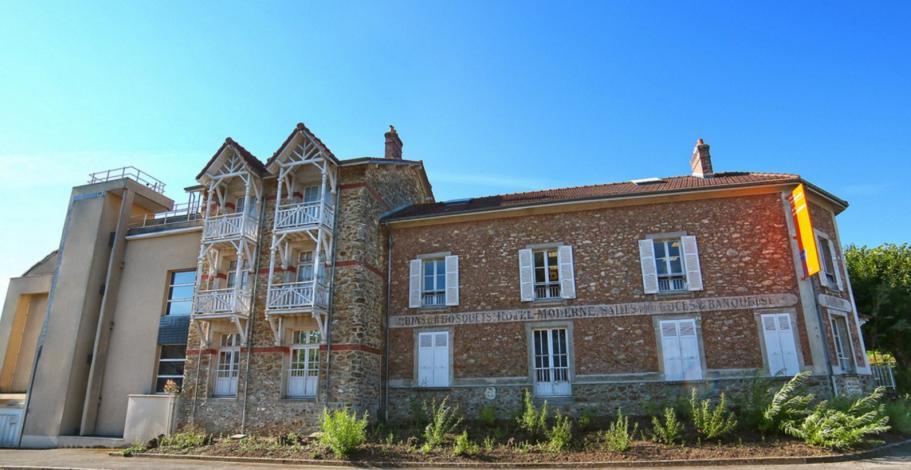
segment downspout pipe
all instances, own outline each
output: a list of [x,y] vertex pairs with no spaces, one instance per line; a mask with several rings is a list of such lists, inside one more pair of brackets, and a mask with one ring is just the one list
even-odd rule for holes
[[260,200],[259,217],[258,223],[259,227],[256,246],[252,253],[255,259],[253,270],[254,271],[253,282],[251,293],[250,312],[247,327],[247,339],[246,364],[244,392],[242,407],[240,433],[244,435],[245,431],[247,406],[249,392],[251,368],[251,357],[253,346],[253,338],[254,328],[257,318],[256,307],[257,295],[260,282],[260,267],[261,261],[260,250],[263,242],[265,223],[265,211],[266,205],[265,182],[263,182]]
[[392,268],[393,235],[390,229],[387,238],[387,267],[386,290],[386,306],[384,330],[383,364],[384,368],[383,387],[383,405],[384,421],[388,423],[389,417],[389,324],[389,320],[391,309],[391,290]]

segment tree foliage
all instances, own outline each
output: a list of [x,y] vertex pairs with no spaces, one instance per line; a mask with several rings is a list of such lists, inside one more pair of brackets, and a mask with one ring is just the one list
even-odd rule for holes
[[911,244],[885,244],[877,247],[859,247],[852,245],[845,251],[847,265],[856,302],[859,313],[869,316],[870,320],[863,326],[863,332],[867,346],[871,349],[890,352],[895,357],[898,368],[897,379],[901,388],[911,391],[911,341],[906,341],[911,333]]

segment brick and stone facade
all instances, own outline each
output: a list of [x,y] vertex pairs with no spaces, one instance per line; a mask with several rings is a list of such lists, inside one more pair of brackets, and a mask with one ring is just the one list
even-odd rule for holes
[[[349,407],[389,421],[409,420],[414,401],[449,395],[471,419],[482,405],[492,402],[503,417],[515,412],[524,390],[536,390],[534,331],[543,327],[565,330],[568,393],[536,397],[571,412],[585,408],[607,414],[619,407],[632,414],[696,387],[707,393],[741,390],[756,377],[771,375],[762,322],[764,314],[786,315],[793,329],[793,349],[799,369],[813,372],[811,383],[821,394],[869,387],[869,372],[834,218],[846,203],[810,185],[812,226],[834,242],[836,264],[843,282],[840,289],[822,285],[817,276],[804,277],[787,195],[804,180],[794,175],[713,172],[707,145],[700,141],[693,156],[693,177],[498,196],[450,203],[435,203],[421,162],[402,160],[400,139],[393,129],[386,135],[387,158],[332,159],[336,187],[329,306],[320,350],[317,394],[307,399],[287,399],[286,384],[291,351],[267,317],[268,286],[286,278],[289,267],[268,269],[271,258],[277,183],[268,170],[281,151],[261,169],[262,208],[252,281],[253,300],[240,357],[236,395],[223,398],[212,396],[218,344],[204,344],[198,330],[191,328],[179,422],[218,432],[280,432],[314,428],[324,407]],[[692,238],[698,245],[698,256],[687,262],[698,266],[701,288],[651,293],[643,266],[642,240]],[[571,247],[570,271],[553,271],[573,278],[573,295],[531,301],[522,297],[520,250]],[[697,340],[699,379],[669,379],[661,321],[692,319]],[[447,268],[446,283],[457,282],[456,300],[427,307],[414,305],[415,260],[458,258],[454,278]],[[420,333],[445,332],[448,343],[434,363],[450,377],[431,387],[421,386]],[[854,364],[848,371],[831,365],[839,362],[831,320],[833,304],[845,319]],[[282,317],[288,325],[318,329],[317,318],[304,314]],[[233,332],[231,322],[211,322],[216,331]]]

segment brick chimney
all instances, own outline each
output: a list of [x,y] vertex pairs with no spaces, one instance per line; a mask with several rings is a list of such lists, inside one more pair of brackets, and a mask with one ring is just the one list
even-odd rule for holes
[[396,131],[394,126],[390,125],[390,130],[385,133],[385,158],[387,159],[402,160],[402,154],[403,144]]
[[713,176],[713,172],[710,153],[709,151],[710,147],[709,145],[704,143],[703,139],[699,138],[693,152],[690,163],[692,171],[692,176],[703,178]]

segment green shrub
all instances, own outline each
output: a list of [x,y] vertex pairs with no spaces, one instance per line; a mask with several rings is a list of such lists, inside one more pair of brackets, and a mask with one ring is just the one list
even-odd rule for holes
[[737,422],[733,413],[727,409],[725,394],[722,392],[716,406],[712,409],[711,404],[711,400],[707,399],[701,401],[697,399],[697,393],[694,387],[691,392],[690,405],[692,422],[697,432],[703,437],[708,440],[712,440],[720,438],[734,430],[736,428]]
[[366,413],[359,419],[356,412],[343,409],[338,409],[331,412],[324,409],[322,417],[321,428],[322,434],[320,441],[323,445],[329,448],[337,458],[344,458],[350,455],[353,451],[366,442],[367,434],[368,415]]
[[579,416],[577,420],[577,425],[580,430],[584,431],[590,428],[595,417],[595,410],[591,408],[586,407],[581,410]]
[[878,403],[884,392],[883,388],[878,388],[868,396],[853,400],[845,411],[833,407],[826,401],[821,402],[800,422],[785,421],[782,426],[785,433],[803,440],[806,444],[834,449],[846,449],[853,448],[865,443],[877,441],[868,440],[867,436],[881,433],[889,430],[888,422],[889,418],[884,415],[886,409]]
[[179,449],[186,449],[205,446],[211,442],[211,437],[203,431],[190,428],[183,431],[162,437],[159,442],[159,447]]
[[148,449],[140,442],[135,442],[129,447],[121,451],[121,455],[125,457],[130,457],[136,454],[144,453]]
[[526,389],[523,393],[523,411],[517,419],[517,424],[520,429],[532,437],[539,437],[545,434],[547,429],[546,425],[548,410],[548,405],[546,400],[539,411],[534,404],[532,394]]
[[548,440],[547,447],[551,452],[562,452],[570,447],[572,439],[572,426],[571,419],[567,416],[563,416],[556,414],[553,425],[547,433]]
[[638,430],[638,424],[634,424],[632,432],[630,432],[628,417],[622,414],[622,410],[618,409],[617,419],[610,424],[609,428],[602,433],[602,441],[607,449],[614,452],[624,452],[630,448],[635,434]]
[[488,403],[479,408],[479,419],[486,427],[492,428],[496,426],[497,420],[497,409],[494,403]]
[[453,454],[456,456],[472,456],[478,454],[479,450],[479,446],[469,439],[467,430],[456,437],[453,447]]
[[485,438],[483,442],[483,446],[486,452],[490,453],[494,451],[495,447],[495,441],[493,437],[489,436],[485,437]]
[[652,437],[655,442],[672,445],[681,440],[683,431],[683,424],[677,418],[676,413],[673,407],[665,407],[663,417],[663,422],[656,416],[652,416]]
[[911,434],[911,396],[905,394],[904,397],[885,403],[885,413],[889,418],[889,422],[892,428],[896,431],[903,434]]
[[425,410],[426,408],[426,402],[422,402],[412,396],[409,400],[409,406],[411,413],[412,423],[416,429],[423,429],[429,423],[430,419]]
[[424,432],[425,444],[427,451],[443,443],[447,435],[453,432],[455,428],[461,424],[462,420],[458,415],[458,407],[450,407],[448,404],[448,396],[438,403],[435,399],[424,403],[425,413],[429,416],[430,421],[425,428]]

